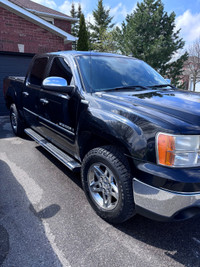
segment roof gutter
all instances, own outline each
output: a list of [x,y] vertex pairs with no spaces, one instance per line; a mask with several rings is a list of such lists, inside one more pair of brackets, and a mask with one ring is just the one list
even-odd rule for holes
[[25,9],[18,6],[7,0],[1,0],[0,2],[0,6],[4,8],[29,21],[47,30],[48,31],[53,33],[59,36],[64,39],[64,43],[69,43],[77,40],[77,38],[59,28],[41,18],[28,11]]
[[31,13],[35,13],[34,14],[43,16],[53,18],[60,19],[64,20],[69,21],[72,23],[75,23],[79,21],[79,19],[65,16],[53,14],[39,11],[32,9],[27,9],[26,7],[26,10],[30,11]]

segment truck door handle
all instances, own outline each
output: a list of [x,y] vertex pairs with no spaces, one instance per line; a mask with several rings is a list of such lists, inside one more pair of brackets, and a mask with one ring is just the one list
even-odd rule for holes
[[29,96],[29,93],[25,91],[23,92],[22,92],[25,97]]
[[40,102],[45,105],[49,103],[50,102],[46,99],[42,98],[40,98]]

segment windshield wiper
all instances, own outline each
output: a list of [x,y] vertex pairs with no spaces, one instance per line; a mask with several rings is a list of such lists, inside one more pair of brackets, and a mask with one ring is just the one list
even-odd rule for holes
[[157,85],[147,86],[150,88],[161,88],[168,87],[175,88],[173,85],[169,84],[159,84],[161,85]]
[[140,91],[141,89],[145,90],[149,90],[149,88],[145,86],[135,85],[136,86],[132,85],[134,86],[126,86],[111,88],[103,90],[106,91],[111,91],[122,90],[126,89],[124,90],[129,89],[137,89],[137,87]]

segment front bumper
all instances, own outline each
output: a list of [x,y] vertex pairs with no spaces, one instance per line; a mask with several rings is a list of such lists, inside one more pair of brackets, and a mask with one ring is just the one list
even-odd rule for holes
[[136,212],[147,217],[159,220],[165,221],[178,220],[182,220],[190,218],[200,214],[200,193],[195,192],[193,193],[185,193],[171,191],[164,189],[154,187],[138,180],[139,179],[133,178],[133,188],[134,200],[136,208]]

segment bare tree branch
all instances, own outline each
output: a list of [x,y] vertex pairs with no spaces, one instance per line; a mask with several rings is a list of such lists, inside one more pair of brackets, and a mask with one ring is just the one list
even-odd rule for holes
[[200,37],[196,40],[195,40],[193,44],[189,47],[188,51],[189,57],[187,61],[187,65],[190,76],[191,75],[193,82],[193,91],[195,91],[196,85],[199,81],[200,83]]

